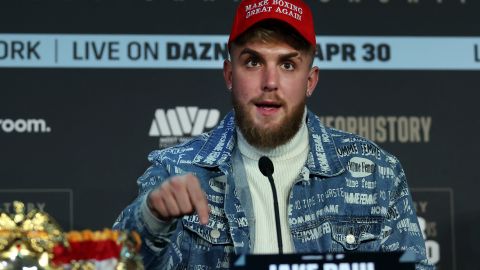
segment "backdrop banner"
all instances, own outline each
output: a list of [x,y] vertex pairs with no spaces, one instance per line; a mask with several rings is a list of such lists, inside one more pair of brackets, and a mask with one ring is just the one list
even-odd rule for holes
[[[149,165],[146,157],[150,151],[179,143],[213,128],[231,108],[230,96],[223,81],[221,68],[228,53],[226,44],[237,0],[22,0],[0,2],[0,210],[11,211],[13,200],[23,200],[29,208],[40,208],[52,214],[65,230],[98,229],[111,226],[119,213],[137,194],[136,180]],[[407,175],[430,259],[441,270],[478,269],[477,257],[480,252],[480,204],[477,198],[480,186],[476,165],[478,161],[480,125],[477,88],[480,83],[480,0],[311,0],[306,2],[313,8],[318,45],[314,63],[320,67],[320,80],[315,93],[308,101],[308,108],[319,115],[325,124],[370,138],[400,159]]]

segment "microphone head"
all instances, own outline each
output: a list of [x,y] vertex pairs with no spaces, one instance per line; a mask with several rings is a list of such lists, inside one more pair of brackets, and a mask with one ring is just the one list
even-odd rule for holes
[[273,175],[274,171],[274,167],[272,161],[267,157],[266,156],[262,156],[259,160],[258,165],[261,172],[264,176],[268,177]]

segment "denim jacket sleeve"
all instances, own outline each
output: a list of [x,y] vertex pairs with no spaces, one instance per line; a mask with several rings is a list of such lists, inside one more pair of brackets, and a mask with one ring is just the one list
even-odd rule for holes
[[141,252],[145,266],[150,270],[149,266],[158,265],[173,265],[174,254],[170,254],[172,251],[168,247],[171,241],[171,237],[174,232],[177,225],[176,221],[167,223],[159,220],[154,217],[146,205],[146,199],[150,191],[159,185],[171,176],[163,165],[157,161],[154,161],[154,164],[148,168],[142,176],[138,178],[137,183],[139,190],[138,197],[128,206],[121,213],[113,225],[113,229],[124,230],[135,230],[142,236],[142,243]]
[[382,231],[384,237],[380,248],[385,251],[405,250],[410,259],[416,261],[416,270],[435,270],[434,266],[429,263],[426,258],[426,251],[424,239],[419,225],[407,183],[404,171],[399,161],[391,155],[390,162],[396,174],[395,182],[391,191],[387,219],[383,230]]

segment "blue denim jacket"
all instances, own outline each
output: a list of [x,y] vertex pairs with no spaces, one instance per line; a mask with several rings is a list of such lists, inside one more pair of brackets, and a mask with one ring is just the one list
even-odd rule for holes
[[[255,223],[250,195],[241,158],[237,151],[234,113],[230,112],[215,129],[180,145],[151,153],[148,159],[154,164],[138,179],[139,197],[123,211],[114,225],[114,229],[133,229],[141,234],[143,241],[141,252],[147,269],[230,269],[234,254],[250,253],[253,248],[253,236]],[[288,222],[295,249],[297,253],[367,251],[387,251],[408,250],[415,255],[418,269],[434,269],[426,262],[425,245],[409,192],[404,172],[398,160],[370,141],[355,135],[323,126],[317,116],[308,111],[307,117],[310,151],[305,165],[290,191],[288,211]],[[145,199],[148,192],[172,176],[191,172],[199,178],[210,208],[209,223],[201,226],[197,214],[189,215],[169,224],[161,224],[158,220],[152,221],[152,214],[145,210]]]

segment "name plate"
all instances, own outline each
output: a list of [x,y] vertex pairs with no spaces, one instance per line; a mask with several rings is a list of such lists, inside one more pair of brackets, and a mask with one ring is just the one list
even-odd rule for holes
[[321,254],[294,254],[272,255],[241,255],[236,258],[233,264],[233,269],[240,270],[254,269],[259,270],[415,270],[414,257],[406,253],[404,254],[399,252],[389,253],[370,253],[357,252],[353,253]]

